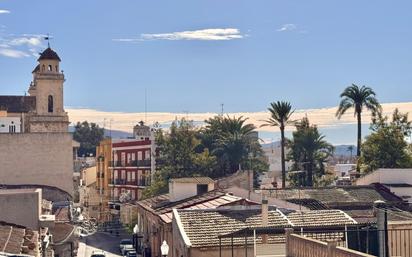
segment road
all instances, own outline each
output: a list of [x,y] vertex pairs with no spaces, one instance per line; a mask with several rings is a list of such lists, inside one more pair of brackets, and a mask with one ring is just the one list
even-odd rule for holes
[[124,239],[116,236],[105,232],[98,232],[82,239],[79,246],[78,257],[90,257],[93,251],[98,250],[106,252],[106,257],[122,257],[119,251],[119,244],[121,239]]

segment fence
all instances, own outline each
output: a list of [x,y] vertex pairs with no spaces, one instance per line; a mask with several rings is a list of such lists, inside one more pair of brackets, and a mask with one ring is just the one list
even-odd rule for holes
[[356,251],[346,248],[338,246],[336,242],[324,242],[311,238],[290,233],[292,232],[287,230],[286,235],[286,256],[289,257],[364,257],[373,256],[368,254]]

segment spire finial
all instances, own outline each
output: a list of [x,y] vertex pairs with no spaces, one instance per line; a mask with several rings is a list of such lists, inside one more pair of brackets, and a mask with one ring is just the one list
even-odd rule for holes
[[51,39],[49,35],[49,33],[46,34],[48,35],[44,37],[44,40],[47,40],[48,48],[50,48],[50,39]]

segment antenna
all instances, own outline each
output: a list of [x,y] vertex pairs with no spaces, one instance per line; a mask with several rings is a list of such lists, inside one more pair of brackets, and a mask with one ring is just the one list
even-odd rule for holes
[[186,115],[186,121],[188,121],[189,111],[187,110],[183,110],[183,113],[187,114]]
[[224,103],[219,104],[221,105],[221,114],[223,117],[224,111]]
[[145,88],[145,122],[147,125],[147,88]]

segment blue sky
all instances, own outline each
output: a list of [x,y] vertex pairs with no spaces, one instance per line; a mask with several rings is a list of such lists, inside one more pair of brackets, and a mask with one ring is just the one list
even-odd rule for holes
[[226,112],[253,112],[265,110],[270,102],[276,100],[289,100],[296,109],[323,108],[337,105],[340,91],[351,83],[365,84],[374,88],[381,102],[411,102],[412,18],[412,1],[361,1],[357,0],[337,1],[276,1],[206,0],[152,1],[46,1],[0,0],[0,94],[22,94],[28,87],[36,60],[33,54],[41,50],[46,44],[39,39],[49,32],[53,37],[51,44],[63,60],[62,67],[66,75],[65,94],[65,106],[78,108],[83,107],[105,111],[144,112],[144,91],[147,90],[148,110],[152,112],[219,112],[222,102]]

